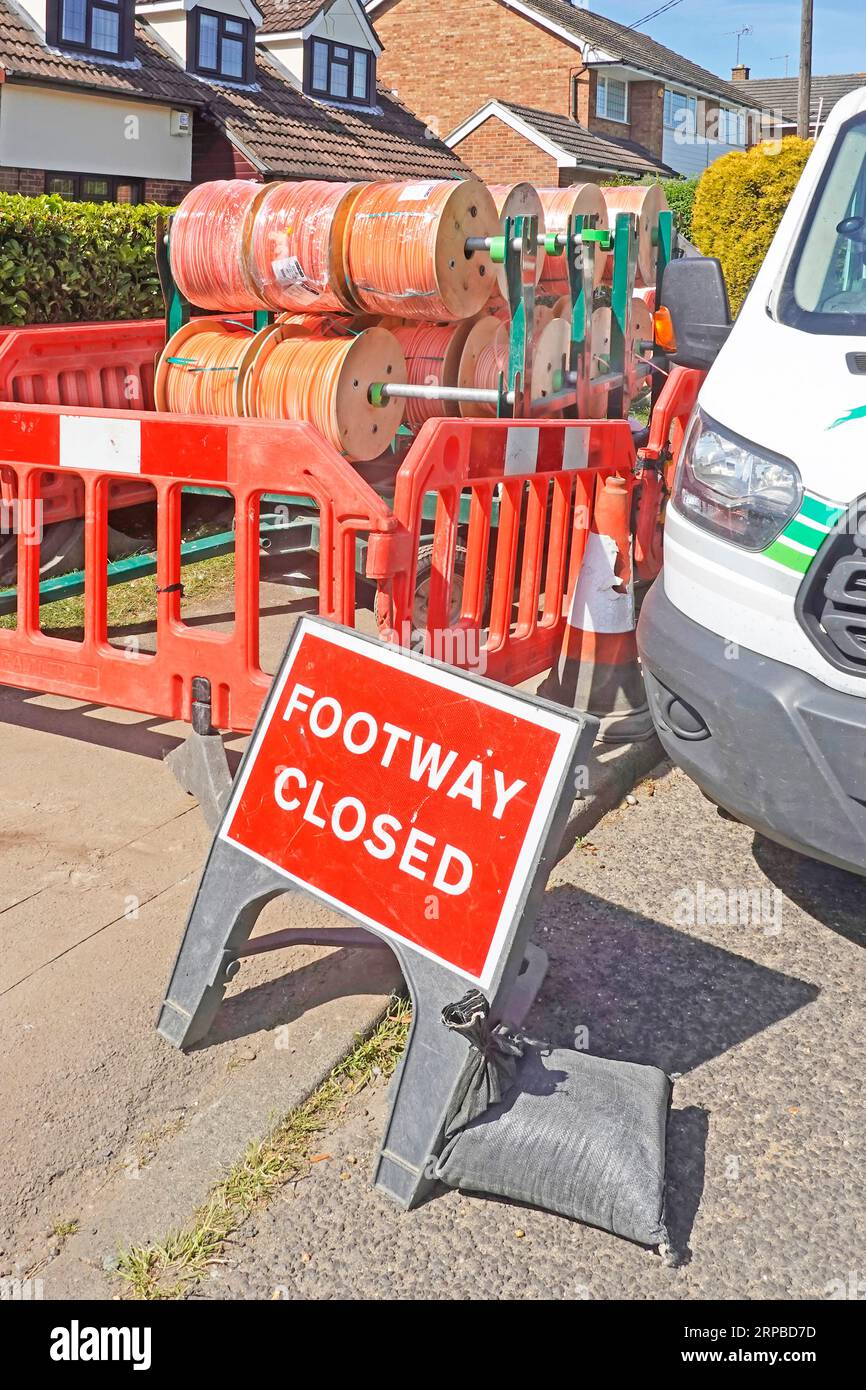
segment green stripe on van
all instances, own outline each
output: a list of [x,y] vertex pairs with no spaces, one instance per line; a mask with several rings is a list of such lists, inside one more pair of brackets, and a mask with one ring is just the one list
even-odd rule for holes
[[766,558],[774,561],[793,571],[805,574],[814,560],[815,552],[807,553],[785,544],[784,537],[782,537],[763,553]]
[[844,513],[844,508],[837,505],[827,503],[818,498],[807,493],[804,497],[801,507],[800,512],[803,517],[814,521],[829,528],[833,526]]
[[794,541],[808,548],[814,555],[826,539],[828,532],[805,525],[796,518],[784,529],[781,539]]

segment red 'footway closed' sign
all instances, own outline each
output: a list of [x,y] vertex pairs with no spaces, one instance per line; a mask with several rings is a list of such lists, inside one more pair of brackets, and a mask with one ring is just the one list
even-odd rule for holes
[[577,720],[495,686],[315,619],[301,619],[265,707],[219,834],[374,931],[404,942],[485,988],[491,982],[539,857],[554,809],[561,799],[582,726]]

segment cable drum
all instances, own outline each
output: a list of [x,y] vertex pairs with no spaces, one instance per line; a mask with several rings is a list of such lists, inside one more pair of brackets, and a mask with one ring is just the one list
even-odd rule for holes
[[[462,351],[458,375],[458,386],[462,389],[475,388],[479,370],[479,361],[482,361],[482,374],[486,380],[490,373],[490,356],[488,350],[504,326],[507,340],[508,329],[497,317],[486,316],[481,318],[471,327]],[[477,417],[484,408],[470,402],[461,401],[458,406],[460,415],[464,418]],[[498,388],[498,378],[493,384]]]
[[172,336],[158,360],[154,383],[155,404],[158,411],[187,415],[210,415],[237,417],[244,414],[243,401],[244,381],[258,350],[258,337],[241,325],[210,319],[199,319],[186,324]]
[[369,184],[361,189],[350,210],[345,242],[345,255],[351,294],[363,311],[439,323],[469,318],[483,310],[495,283],[489,252],[466,252],[467,238],[495,236],[499,228],[495,205],[486,187],[473,179],[460,181],[388,182]]
[[403,418],[404,401],[395,399],[382,406],[373,406],[369,396],[374,383],[406,382],[406,361],[394,334],[376,327],[345,339],[312,334],[291,324],[281,323],[264,330],[258,337],[255,359],[244,382],[245,413],[262,419],[308,421],[331,445],[352,462],[369,462],[383,453],[394,440]]
[[[547,232],[561,234],[567,231],[570,217],[596,218],[598,228],[607,229],[607,208],[602,190],[596,184],[577,184],[561,189],[539,189],[538,193],[544,210]],[[544,292],[552,296],[571,295],[567,260],[565,254],[558,256],[547,256],[543,270],[541,283]],[[608,256],[596,246],[595,255],[595,286],[602,281]]]
[[605,200],[607,223],[611,231],[615,231],[617,214],[622,213],[637,214],[639,235],[638,254],[638,277],[644,286],[653,286],[656,282],[658,259],[658,241],[659,219],[662,212],[668,209],[667,199],[661,185],[641,185],[604,187],[601,191]]
[[[461,366],[462,384],[479,389],[498,390],[501,378],[508,376],[510,343],[508,328],[494,320],[483,320],[473,329],[464,352],[464,362]],[[539,408],[562,386],[560,375],[567,369],[570,345],[570,329],[563,320],[552,318],[535,331],[531,361],[530,393],[533,404]],[[496,414],[495,406],[477,402],[461,403],[462,415],[473,418],[493,418]]]
[[[545,232],[545,215],[543,206],[537,190],[530,184],[525,182],[509,185],[491,185],[489,190],[493,198],[500,221],[500,231],[504,233],[506,219],[511,218],[534,216],[538,222],[538,233],[543,236]],[[508,283],[505,265],[498,265],[494,267],[499,292],[503,299],[508,300]],[[541,280],[546,257],[544,246],[540,245],[537,249],[536,274],[536,285]]]
[[259,191],[250,209],[245,248],[247,275],[262,305],[273,310],[313,313],[350,311],[356,308],[349,292],[343,260],[345,230],[351,206],[362,185],[309,181],[270,184]]
[[202,309],[233,312],[265,308],[250,278],[247,267],[246,232],[250,211],[261,191],[261,185],[247,180],[227,180],[201,184],[187,194],[171,221],[169,238],[171,271],[176,285],[190,303]]
[[[418,324],[395,329],[394,334],[405,355],[407,367],[407,380],[411,385],[457,386],[461,358],[472,324],[470,320],[450,325],[434,325]],[[406,400],[406,423],[416,431],[427,419],[455,417],[459,414],[456,403],[431,400]]]

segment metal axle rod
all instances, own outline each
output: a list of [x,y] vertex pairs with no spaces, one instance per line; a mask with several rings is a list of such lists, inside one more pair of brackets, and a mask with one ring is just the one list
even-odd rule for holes
[[[435,385],[418,385],[403,383],[376,383],[371,388],[370,396],[373,403],[384,403],[391,399],[411,399],[450,402],[460,402],[495,405],[499,403],[499,393],[494,389],[452,387]],[[506,393],[505,400],[513,405],[514,393]]]

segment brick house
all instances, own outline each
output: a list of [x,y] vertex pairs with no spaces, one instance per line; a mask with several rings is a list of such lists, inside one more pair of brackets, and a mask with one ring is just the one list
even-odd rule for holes
[[720,155],[746,147],[752,99],[742,88],[719,77],[645,35],[570,0],[436,0],[367,0],[367,9],[385,46],[379,69],[384,81],[482,177],[495,181],[530,180],[564,184],[587,179],[598,181],[613,173],[667,172],[695,176]]
[[[796,134],[798,125],[799,81],[797,77],[751,79],[751,70],[744,65],[733,70],[733,81],[739,84],[749,100],[764,110],[775,114],[774,130],[782,135]],[[866,85],[866,73],[812,76],[810,124],[812,137],[819,133],[837,102],[849,93]]]
[[462,177],[467,173],[461,160],[376,79],[383,46],[359,0],[139,0],[0,0],[0,190],[28,194],[57,193],[70,199],[177,202],[193,183],[223,177],[357,179],[384,177]]

